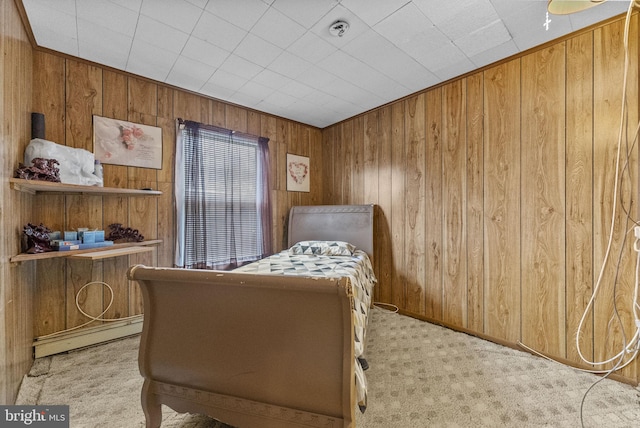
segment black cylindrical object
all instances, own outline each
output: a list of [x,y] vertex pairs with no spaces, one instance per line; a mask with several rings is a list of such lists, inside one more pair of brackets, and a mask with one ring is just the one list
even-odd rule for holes
[[33,139],[37,138],[41,139],[45,139],[45,119],[44,114],[35,112],[31,112],[31,138]]

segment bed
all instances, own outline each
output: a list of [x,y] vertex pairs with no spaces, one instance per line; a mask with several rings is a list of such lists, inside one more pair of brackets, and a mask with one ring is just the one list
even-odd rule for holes
[[[162,418],[161,405],[166,405],[178,412],[201,413],[236,427],[350,427],[354,425],[356,408],[366,406],[366,380],[363,369],[367,317],[375,277],[370,262],[373,255],[373,205],[325,206],[292,207],[288,227],[288,248],[280,253],[230,272],[132,266],[128,272],[129,279],[139,281],[144,301],[145,315],[139,355],[139,367],[143,377],[142,402],[147,427],[160,427]],[[345,250],[346,245],[352,255],[332,255]]]

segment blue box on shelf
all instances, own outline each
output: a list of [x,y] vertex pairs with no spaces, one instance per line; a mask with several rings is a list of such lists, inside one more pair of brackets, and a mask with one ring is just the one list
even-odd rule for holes
[[82,242],[86,244],[93,243],[95,243],[96,242],[95,237],[95,231],[90,231],[86,230],[88,231],[83,231],[82,236]]

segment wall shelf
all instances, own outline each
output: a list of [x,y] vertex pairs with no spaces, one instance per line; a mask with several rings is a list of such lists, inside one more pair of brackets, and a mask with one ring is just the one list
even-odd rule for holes
[[44,193],[93,195],[112,196],[123,196],[134,197],[157,196],[162,195],[162,191],[154,190],[128,189],[77,185],[35,180],[28,180],[16,178],[10,178],[9,182],[12,189],[23,192],[35,195]]
[[54,251],[42,253],[32,254],[25,253],[19,254],[10,258],[10,262],[17,263],[26,261],[47,259],[63,257],[74,259],[95,260],[144,252],[153,251],[149,246],[161,244],[163,240],[146,240],[148,241],[121,243],[106,247],[81,250],[59,251]]

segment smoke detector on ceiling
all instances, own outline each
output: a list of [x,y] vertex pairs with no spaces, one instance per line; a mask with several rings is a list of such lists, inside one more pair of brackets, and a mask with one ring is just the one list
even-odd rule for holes
[[337,37],[341,37],[347,32],[349,28],[349,24],[345,21],[337,20],[339,21],[334,22],[329,28],[329,30],[330,34]]

